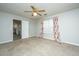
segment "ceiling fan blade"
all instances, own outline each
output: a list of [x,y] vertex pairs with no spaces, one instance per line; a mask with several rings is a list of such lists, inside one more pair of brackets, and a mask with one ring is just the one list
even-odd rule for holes
[[35,10],[37,9],[33,6],[30,7],[34,10]]
[[37,12],[38,15],[43,16],[41,14]]
[[39,12],[47,12],[44,10],[39,10]]
[[33,12],[31,11],[23,11],[26,12]]
[[23,11],[26,12],[32,12],[32,16],[35,15],[36,12],[39,16],[41,16],[43,15],[39,13],[44,12],[46,12],[46,10],[35,8],[34,6],[30,6],[32,9],[32,11]]

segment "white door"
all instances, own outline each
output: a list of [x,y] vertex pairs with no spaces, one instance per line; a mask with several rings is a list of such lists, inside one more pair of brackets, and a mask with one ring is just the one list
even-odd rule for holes
[[22,21],[22,39],[30,37],[29,36],[29,22],[27,21]]

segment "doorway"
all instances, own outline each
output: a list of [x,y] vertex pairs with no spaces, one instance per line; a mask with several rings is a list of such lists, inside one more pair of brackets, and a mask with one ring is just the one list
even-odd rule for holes
[[22,29],[22,24],[21,20],[17,20],[13,19],[13,40],[16,40],[21,39],[21,32],[22,34],[21,30],[22,31],[21,27]]

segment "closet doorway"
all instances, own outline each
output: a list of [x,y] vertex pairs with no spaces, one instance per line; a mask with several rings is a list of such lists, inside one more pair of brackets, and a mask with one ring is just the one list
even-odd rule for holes
[[22,31],[21,33],[22,29],[22,24],[21,20],[19,20],[13,19],[13,40],[17,40],[22,38],[21,37]]

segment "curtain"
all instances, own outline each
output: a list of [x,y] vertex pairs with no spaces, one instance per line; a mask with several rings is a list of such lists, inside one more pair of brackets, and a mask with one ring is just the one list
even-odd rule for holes
[[56,16],[54,17],[53,18],[53,30],[54,34],[53,35],[55,40],[58,41],[59,41],[59,35],[60,37],[59,29],[59,25],[58,21],[59,21],[57,16]]

